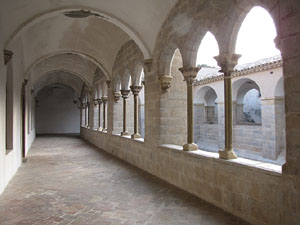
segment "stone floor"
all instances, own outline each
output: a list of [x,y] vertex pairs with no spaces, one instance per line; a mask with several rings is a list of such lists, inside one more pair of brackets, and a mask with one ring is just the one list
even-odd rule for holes
[[172,186],[157,178],[131,166],[117,159],[76,137],[38,137],[30,150],[27,163],[24,163],[0,197],[0,225],[6,225],[21,224],[25,225],[64,224],[80,224],[87,225],[91,224],[104,225],[126,224],[130,225],[137,224],[158,225],[162,224],[173,225],[191,225],[195,224],[204,225],[225,225],[248,224],[235,217],[191,195]]

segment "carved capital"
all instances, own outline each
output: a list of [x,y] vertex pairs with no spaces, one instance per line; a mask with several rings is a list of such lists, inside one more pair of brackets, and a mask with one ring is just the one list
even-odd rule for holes
[[121,90],[122,97],[125,99],[127,99],[130,92],[130,90]]
[[98,100],[96,98],[94,101],[94,106],[97,106],[98,104]]
[[199,71],[202,68],[198,67],[181,67],[183,68],[179,68],[180,72],[183,74],[184,78],[184,79],[187,83],[189,85],[193,85],[196,80],[197,75]]
[[101,98],[103,103],[105,104],[108,100],[108,97],[106,96],[104,96]]
[[97,99],[98,104],[102,104],[102,99],[100,98]]
[[114,92],[114,100],[116,103],[120,100],[121,96],[121,93],[119,92]]
[[143,86],[130,86],[130,88],[134,96],[138,96],[140,91],[141,91],[142,87]]
[[151,72],[153,61],[152,59],[147,59],[145,60],[144,61],[144,70],[147,72]]
[[215,56],[214,58],[218,63],[218,64],[221,68],[221,70],[220,71],[224,73],[224,76],[230,76],[230,73],[234,71],[234,67],[237,65],[238,61],[238,60],[241,56],[240,54],[228,53],[223,53],[218,56]]
[[4,50],[4,62],[6,66],[11,59],[12,59],[13,53],[13,52],[8,50]]
[[160,82],[161,88],[164,92],[168,92],[168,91],[171,86],[171,82],[173,78],[172,76],[166,75],[161,75],[163,76],[159,76],[159,80]]

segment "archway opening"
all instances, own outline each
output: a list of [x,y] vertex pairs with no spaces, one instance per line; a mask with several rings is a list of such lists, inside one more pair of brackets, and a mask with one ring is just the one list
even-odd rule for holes
[[245,18],[242,24],[238,33],[236,45],[236,52],[242,55],[239,60],[239,64],[250,63],[260,59],[272,57],[276,55],[281,55],[280,51],[276,47],[274,41],[277,35],[276,27],[272,18],[268,12],[264,8],[256,6],[251,9]]
[[233,146],[239,156],[278,164],[284,164],[281,155],[285,153],[285,147],[282,147],[282,131],[278,131],[285,126],[278,121],[284,121],[284,115],[279,108],[284,107],[283,99],[279,102],[275,92],[277,83],[283,75],[281,53],[276,47],[274,41],[277,36],[276,28],[273,20],[268,11],[261,7],[253,7],[246,16],[240,28],[236,42],[236,52],[242,55],[234,73],[233,84],[233,89],[234,111]]
[[208,86],[204,86],[196,90],[196,95],[194,101],[194,112],[195,116],[194,127],[194,135],[195,141],[198,145],[199,149],[216,152],[219,150],[218,129],[218,99],[216,91],[212,87]]
[[261,125],[262,118],[261,117],[261,94],[258,86],[255,82],[251,80],[247,80],[244,84],[242,84],[238,90],[237,94],[236,113],[236,120],[238,124],[257,124]]
[[219,49],[218,44],[215,37],[212,33],[208,31],[203,38],[200,45],[198,49],[197,58],[196,63],[197,61],[197,66],[202,68],[201,69],[197,76],[197,80],[201,80],[214,76],[218,75],[219,68],[217,62],[214,58],[214,57],[219,55]]

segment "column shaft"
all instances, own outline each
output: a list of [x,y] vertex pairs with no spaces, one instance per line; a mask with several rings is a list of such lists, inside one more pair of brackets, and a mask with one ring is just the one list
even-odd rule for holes
[[188,144],[193,144],[194,133],[194,129],[193,127],[194,123],[193,106],[193,86],[187,83],[187,125],[188,129],[187,136]]
[[193,151],[198,149],[198,145],[194,143],[194,123],[193,125],[194,120],[193,116],[194,112],[193,107],[193,85],[195,81],[197,75],[200,69],[199,67],[184,67],[179,69],[182,73],[187,84],[187,134],[187,143],[183,146],[183,150],[186,151]]
[[128,95],[130,91],[131,90],[121,90],[121,92],[123,99],[123,130],[121,134],[123,136],[128,136],[130,135],[128,131],[127,130],[127,101]]
[[134,134],[131,135],[132,139],[141,138],[140,134],[138,132],[139,125],[138,122],[138,97],[140,90],[141,92],[142,86],[132,86],[130,87],[134,97]]
[[103,131],[106,131],[106,104],[107,100],[103,100]]
[[224,85],[225,111],[225,150],[228,151],[232,151],[233,147],[232,146],[232,135],[233,131],[232,114],[232,87],[231,76],[224,76]]
[[215,57],[218,63],[221,68],[221,70],[224,74],[224,108],[225,106],[224,112],[225,134],[225,149],[223,150],[219,150],[219,157],[223,159],[234,159],[238,156],[234,153],[232,143],[233,128],[232,103],[232,89],[231,76],[235,66],[237,65],[238,59],[239,59],[241,55],[236,54],[232,53],[223,53],[218,56]]
[[85,109],[85,125],[87,128],[88,124],[88,107],[86,104]]
[[101,105],[102,103],[99,99],[98,101],[98,130],[101,131]]
[[138,95],[134,95],[134,134],[137,134],[138,132]]

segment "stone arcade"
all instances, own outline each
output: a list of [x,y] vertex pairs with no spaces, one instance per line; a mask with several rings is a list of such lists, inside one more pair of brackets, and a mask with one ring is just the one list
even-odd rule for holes
[[[64,224],[68,221],[80,224],[100,224],[100,220],[96,221],[96,214],[110,224],[218,224],[238,224],[237,219],[228,213],[252,224],[281,224],[292,225],[300,224],[300,100],[300,2],[296,0],[151,0],[67,0],[63,1],[45,0],[0,0],[0,11],[0,101],[0,224],[22,224],[17,219],[23,215],[28,224]],[[267,10],[274,21],[278,35],[274,41],[282,56],[271,58],[265,62],[248,67],[236,67],[240,55],[235,52],[236,41],[240,26],[247,14],[255,6],[260,6]],[[122,199],[122,191],[134,192],[126,205],[105,202],[109,211],[100,215],[97,208],[87,208],[86,198],[73,205],[53,201],[56,208],[61,207],[69,212],[61,215],[38,205],[41,199],[60,198],[59,191],[74,200],[79,192],[91,197],[90,204],[103,204],[111,195]],[[196,65],[197,51],[204,35],[209,31],[216,37],[220,54],[215,57],[221,70],[213,75],[198,79],[202,69]],[[151,196],[159,196],[158,188],[146,189],[144,181],[164,187],[159,178],[186,192],[172,192],[184,196],[173,201],[173,208],[166,208],[176,196],[156,202],[164,213],[174,213],[158,221]],[[218,212],[224,220],[214,222],[195,220],[200,210],[183,210],[192,197],[187,192],[225,211]],[[261,98],[260,118],[245,119],[243,100],[247,92],[254,88]],[[35,222],[21,213],[32,207],[33,212],[42,215],[47,211],[53,215]],[[116,175],[117,171],[131,171],[112,155],[137,168],[136,177],[128,174]],[[82,190],[72,170],[65,169],[71,164],[78,173],[78,178],[86,179],[83,186],[88,184],[93,190]],[[78,133],[85,141],[75,138],[73,145],[59,135]],[[112,186],[125,188],[108,194],[109,184],[117,181],[121,183]],[[46,184],[50,186],[40,199],[33,196]],[[94,176],[95,182],[103,176],[105,180],[101,187],[88,183]],[[93,148],[88,142],[109,154],[90,152]],[[143,185],[144,195],[138,187],[121,186],[130,183]],[[137,205],[143,209],[148,205],[153,211],[140,214]],[[31,201],[31,205],[22,206],[21,196]],[[62,184],[67,181],[65,188],[51,185],[58,181]],[[36,138],[36,134],[53,134],[57,137],[45,136]],[[125,215],[121,213],[128,207],[134,208]],[[86,222],[76,220],[79,215],[86,218]],[[25,180],[31,170],[32,180]],[[84,171],[82,160],[90,170]],[[97,167],[97,159],[101,160],[101,166]],[[51,150],[51,139],[56,147]],[[43,177],[38,176],[39,172],[46,173]],[[46,167],[53,172],[47,175]],[[209,204],[211,211],[218,210]],[[37,148],[43,149],[38,154]]]

